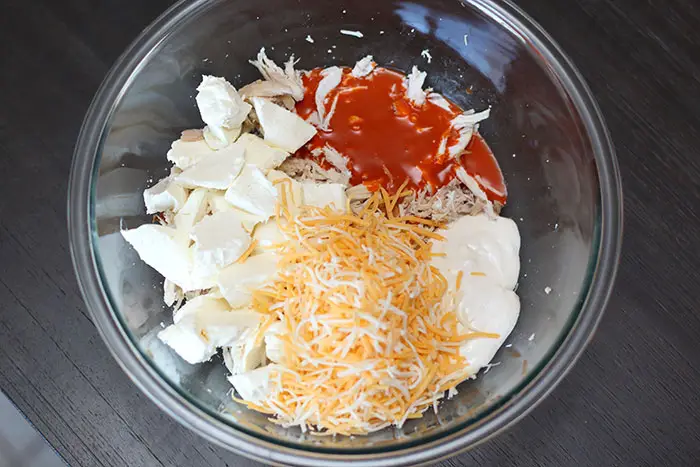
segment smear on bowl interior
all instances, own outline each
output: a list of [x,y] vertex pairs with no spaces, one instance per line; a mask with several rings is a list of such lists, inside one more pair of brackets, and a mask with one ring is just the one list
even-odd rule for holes
[[237,90],[223,78],[204,76],[195,96],[205,128],[184,131],[166,155],[173,164],[170,175],[143,193],[147,211],[157,222],[121,232],[144,261],[164,276],[164,302],[174,308],[173,322],[157,335],[190,365],[204,362],[221,352],[237,400],[281,424],[320,434],[364,434],[420,417],[427,409],[438,411],[440,400],[456,395],[458,385],[486,367],[516,324],[520,304],[514,290],[518,276],[520,237],[515,223],[499,214],[508,197],[499,164],[478,132],[478,124],[489,117],[489,110],[465,111],[423,85],[427,74],[414,67],[408,75],[378,66],[369,55],[353,66],[296,71],[293,57],[280,68],[261,51],[252,62],[263,78]]

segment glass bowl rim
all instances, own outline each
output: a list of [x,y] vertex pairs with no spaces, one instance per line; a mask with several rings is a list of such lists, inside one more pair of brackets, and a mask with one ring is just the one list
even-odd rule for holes
[[480,444],[519,420],[554,389],[580,356],[599,323],[612,290],[621,249],[622,233],[622,191],[620,174],[612,142],[597,104],[579,72],[550,36],[523,11],[508,0],[469,0],[472,4],[528,42],[550,65],[571,99],[585,126],[595,157],[600,192],[596,236],[584,295],[558,342],[550,348],[547,358],[506,396],[476,418],[404,446],[382,450],[302,449],[278,440],[261,436],[225,422],[169,383],[136,346],[111,303],[111,298],[103,285],[100,263],[94,243],[94,184],[105,130],[117,103],[121,101],[124,91],[149,57],[180,22],[195,15],[215,2],[207,0],[182,0],[172,6],[145,29],[117,60],[102,83],[87,112],[76,145],[70,174],[68,198],[68,225],[72,260],[81,291],[97,329],[114,357],[133,382],[159,407],[182,424],[216,444],[248,457],[268,463],[322,466],[334,466],[347,464],[393,466],[434,462]]

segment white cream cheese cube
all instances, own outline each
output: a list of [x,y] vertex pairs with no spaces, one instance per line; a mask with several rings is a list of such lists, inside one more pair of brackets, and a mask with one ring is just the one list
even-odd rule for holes
[[347,199],[344,185],[336,183],[324,183],[304,182],[301,183],[303,195],[303,204],[307,206],[313,206],[321,208],[328,206],[335,210],[342,212],[346,212],[347,203]]
[[171,281],[165,278],[163,286],[163,297],[164,303],[168,306],[172,306],[178,301],[183,300],[184,296],[181,289],[177,285]]
[[[194,326],[198,333],[207,342],[216,348],[230,345],[235,342],[248,330],[259,326],[261,315],[250,310],[230,310],[225,300],[201,296],[187,302],[174,316],[174,324],[179,325]],[[193,302],[197,305],[195,309],[185,307]]]
[[186,169],[175,178],[178,182],[188,187],[201,187],[212,189],[224,190],[228,188],[239,174],[245,163],[244,154],[244,148],[236,143],[211,154],[194,165]]
[[261,338],[257,343],[257,328],[251,328],[242,335],[234,345],[223,348],[222,353],[224,360],[226,366],[232,374],[238,374],[247,372],[256,369],[265,363],[265,349],[264,342]]
[[229,376],[228,379],[243,400],[251,402],[256,402],[264,399],[268,397],[271,391],[271,373],[276,370],[278,371],[282,368],[276,365],[272,364],[244,373]]
[[158,333],[158,338],[165,344],[171,348],[183,359],[191,364],[201,363],[207,361],[216,353],[216,349],[203,339],[201,335],[198,335],[194,329],[187,327],[174,325],[170,325]]
[[145,224],[134,229],[122,230],[121,233],[125,240],[132,245],[142,260],[167,279],[184,289],[189,291],[190,273],[190,258],[188,250],[178,238],[176,229],[155,224]]
[[167,153],[167,159],[173,163],[180,169],[184,170],[192,166],[214,153],[205,140],[187,141],[189,140],[178,139],[172,143],[170,150]]
[[250,303],[252,290],[260,287],[271,279],[275,274],[277,270],[277,255],[267,253],[248,257],[245,262],[232,264],[221,270],[218,276],[217,284],[220,291],[231,307],[238,308],[246,306]]
[[166,177],[153,186],[144,191],[143,196],[147,214],[153,214],[169,210],[176,212],[183,206],[187,198],[187,191],[170,177]]
[[224,194],[220,192],[209,192],[209,208],[213,214],[220,212],[234,212],[238,216],[245,231],[251,234],[257,225],[267,220],[265,217],[252,214],[238,209],[230,204],[225,198]]
[[215,353],[217,348],[230,345],[238,340],[247,330],[258,326],[260,321],[260,315],[251,311],[230,310],[225,301],[207,296],[199,296],[189,301],[174,314],[174,324],[169,326],[158,334],[159,339],[172,348],[184,359],[192,364],[206,361]]
[[206,213],[208,190],[199,188],[192,191],[181,209],[177,213],[174,218],[174,224],[179,233],[183,233],[189,242],[189,234],[192,227],[204,217]]
[[239,209],[261,217],[266,220],[275,214],[277,199],[277,190],[260,169],[253,165],[247,164],[225,193],[225,199],[233,206]]
[[220,140],[226,140],[225,130],[241,127],[252,107],[243,100],[233,86],[223,78],[205,75],[197,89],[196,100],[202,119],[207,125],[212,133]]
[[265,223],[257,225],[253,233],[253,238],[256,244],[254,255],[256,255],[276,250],[280,244],[284,243],[286,239],[284,235],[280,229],[277,220],[271,219]]
[[265,350],[267,358],[274,363],[282,363],[283,359],[284,359],[285,349],[284,341],[279,337],[287,332],[283,322],[276,322],[269,326],[264,334]]
[[220,150],[234,143],[240,135],[242,128],[239,126],[232,129],[228,129],[224,128],[215,133],[208,125],[203,130],[203,136],[208,146],[215,150]]
[[286,150],[271,146],[258,136],[248,133],[240,136],[238,143],[245,146],[245,157],[246,163],[256,166],[266,174],[271,170],[276,168],[284,162],[290,155]]
[[295,152],[310,140],[316,133],[316,129],[297,115],[263,98],[252,98],[253,103],[256,113],[264,134],[264,140],[270,144],[291,153]]
[[221,212],[206,217],[192,228],[191,237],[194,242],[194,263],[202,265],[205,269],[212,268],[222,268],[238,260],[250,245],[251,241],[250,235],[244,230],[238,217],[235,212]]
[[205,290],[216,286],[217,278],[220,268],[215,262],[202,260],[202,257],[197,255],[196,245],[192,245],[189,249],[191,258],[190,290]]

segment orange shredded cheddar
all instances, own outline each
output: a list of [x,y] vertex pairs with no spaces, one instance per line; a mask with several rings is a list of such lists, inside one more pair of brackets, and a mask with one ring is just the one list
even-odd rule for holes
[[345,214],[326,208],[302,206],[294,217],[286,206],[288,196],[281,190],[278,225],[285,239],[278,247],[278,272],[274,279],[252,293],[252,309],[265,316],[255,338],[257,343],[273,323],[281,323],[285,332],[274,332],[284,350],[277,365],[270,373],[269,395],[254,402],[237,400],[252,409],[271,415],[273,421],[284,426],[298,426],[315,434],[364,434],[394,425],[400,427],[409,419],[419,418],[465,378],[467,363],[459,352],[459,346],[469,339],[494,336],[486,333],[465,332],[456,314],[453,300],[449,300],[448,283],[437,268],[431,265],[433,240],[443,239],[433,230],[439,223],[413,216],[395,217],[392,212],[404,193],[406,181],[392,197],[384,189],[374,192],[359,214]]
[[252,254],[258,243],[257,240],[253,240],[248,247],[234,263],[242,263]]

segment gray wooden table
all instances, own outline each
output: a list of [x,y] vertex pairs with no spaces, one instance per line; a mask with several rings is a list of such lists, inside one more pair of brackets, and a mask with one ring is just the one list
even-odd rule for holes
[[[625,187],[625,238],[617,288],[597,334],[580,362],[549,398],[506,434],[442,465],[502,466],[507,465],[699,465],[700,449],[700,260],[700,2],[689,0],[521,0],[517,2],[550,32],[576,63],[597,96],[617,146]],[[72,149],[84,112],[109,66],[138,32],[170,4],[168,0],[1,0],[0,5],[0,355],[0,387],[72,466],[118,465],[242,466],[255,464],[212,445],[176,424],[136,389],[118,367],[96,333],[80,295],[69,258],[66,224],[66,192]]]

